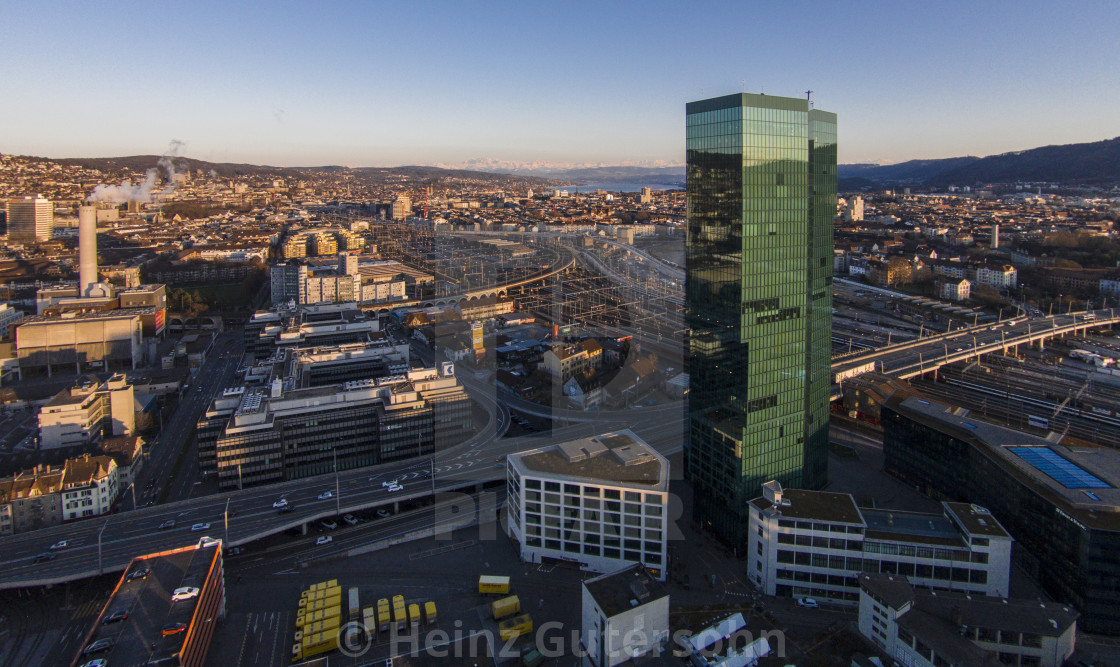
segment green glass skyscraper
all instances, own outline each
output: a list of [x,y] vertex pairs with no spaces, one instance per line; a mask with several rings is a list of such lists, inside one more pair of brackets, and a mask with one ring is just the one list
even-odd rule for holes
[[689,441],[686,450],[686,471],[694,489],[694,518],[736,547],[746,546],[747,502],[761,494],[761,484],[776,479],[785,487],[818,489],[827,482],[831,325],[832,225],[836,212],[837,179],[836,115],[811,108],[808,99],[749,94],[736,94],[686,104],[687,185],[686,308],[690,337]]

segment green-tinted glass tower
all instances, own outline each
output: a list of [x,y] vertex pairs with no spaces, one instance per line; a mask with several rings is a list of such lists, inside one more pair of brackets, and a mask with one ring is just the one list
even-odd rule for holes
[[686,473],[694,488],[694,517],[734,546],[746,546],[747,502],[761,494],[761,484],[776,479],[785,487],[818,489],[827,482],[828,420],[830,383],[832,231],[837,191],[836,115],[811,108],[808,99],[749,94],[737,94],[689,103],[686,107],[687,157],[687,320],[690,331],[690,430],[686,456]]

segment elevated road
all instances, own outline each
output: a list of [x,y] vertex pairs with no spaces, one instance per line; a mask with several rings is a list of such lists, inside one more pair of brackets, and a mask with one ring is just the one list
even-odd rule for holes
[[[1110,326],[1120,323],[1120,314],[1111,309],[1085,312],[1070,313],[1030,319],[1019,318],[998,323],[975,326],[850,355],[834,360],[831,368],[835,378],[845,379],[871,369],[904,379],[908,379],[936,370],[944,365],[974,359],[985,354],[1011,352],[1020,346],[1034,344],[1045,345],[1046,340],[1071,334],[1077,334],[1093,328]],[[834,399],[839,393],[834,390]]]

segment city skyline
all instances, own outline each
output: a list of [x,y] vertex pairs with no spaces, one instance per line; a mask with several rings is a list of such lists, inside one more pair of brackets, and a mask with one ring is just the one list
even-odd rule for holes
[[[273,13],[260,7],[122,7],[108,13],[96,5],[50,9],[41,5],[9,8],[1,28],[0,52],[11,66],[9,85],[19,102],[0,110],[0,123],[14,130],[0,148],[5,152],[63,158],[159,154],[172,138],[184,141],[183,154],[207,161],[300,166],[461,165],[476,161],[588,164],[684,164],[681,106],[687,100],[743,91],[797,97],[812,87],[814,101],[848,118],[839,162],[854,163],[996,154],[1039,146],[1109,139],[1117,133],[1108,111],[1120,100],[1120,87],[1106,49],[1118,19],[1103,3],[1081,6],[1076,14],[1044,4],[991,7],[870,5],[845,11],[794,4],[770,10],[723,6],[718,25],[669,5],[597,7],[575,4],[565,11],[509,5],[476,9],[444,4],[418,8],[352,5]],[[791,30],[798,30],[797,50],[786,44]]]

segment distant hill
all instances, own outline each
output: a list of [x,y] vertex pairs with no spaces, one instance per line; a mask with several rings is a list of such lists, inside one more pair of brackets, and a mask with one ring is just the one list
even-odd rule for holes
[[1120,136],[1113,139],[1088,143],[1049,146],[985,157],[964,157],[930,160],[914,160],[892,165],[848,164],[837,167],[841,189],[856,189],[867,186],[908,185],[941,187],[949,185],[968,185],[1042,181],[1059,183],[1065,185],[1094,185],[1103,186],[1120,184]]

